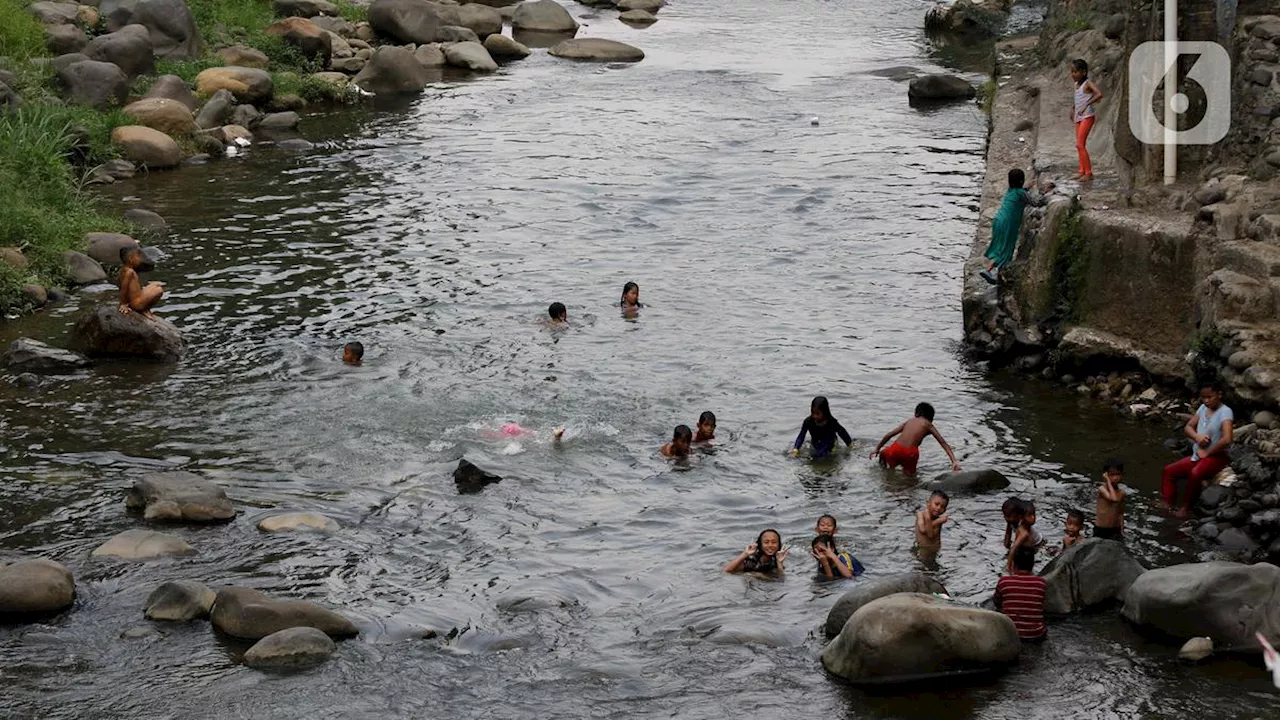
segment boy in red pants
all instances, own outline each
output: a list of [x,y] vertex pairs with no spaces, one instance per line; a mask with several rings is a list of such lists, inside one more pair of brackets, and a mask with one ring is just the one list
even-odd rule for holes
[[[881,465],[891,468],[901,465],[905,473],[913,476],[916,472],[919,455],[919,446],[926,436],[933,436],[951,460],[953,472],[959,472],[961,468],[951,448],[932,424],[935,414],[934,408],[928,403],[920,403],[915,407],[914,417],[901,424],[886,434],[869,456],[873,458],[879,455]],[[881,449],[893,436],[898,436],[898,440],[882,451]]]

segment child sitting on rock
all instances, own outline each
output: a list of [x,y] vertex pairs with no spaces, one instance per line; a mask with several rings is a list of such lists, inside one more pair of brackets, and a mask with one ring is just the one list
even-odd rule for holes
[[146,318],[151,319],[155,317],[151,310],[160,300],[164,291],[163,282],[149,282],[145,287],[141,286],[138,272],[145,266],[145,258],[140,247],[136,246],[121,248],[120,255],[122,267],[118,278],[120,290],[119,298],[121,314],[136,312]]
[[1026,547],[1019,547],[1012,555],[1010,574],[999,578],[993,600],[997,608],[1013,621],[1019,638],[1025,642],[1035,642],[1044,640],[1048,634],[1044,618],[1044,609],[1046,582],[1043,577],[1032,574],[1035,561],[1035,551]]

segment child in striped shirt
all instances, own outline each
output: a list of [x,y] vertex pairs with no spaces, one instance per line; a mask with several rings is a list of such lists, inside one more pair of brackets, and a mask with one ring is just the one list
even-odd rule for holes
[[1020,639],[1029,642],[1043,641],[1048,634],[1044,618],[1044,608],[1046,585],[1044,578],[1033,574],[1036,553],[1032,548],[1023,546],[1016,549],[1013,554],[1013,569],[1011,574],[999,578],[994,597],[995,606],[1013,621]]

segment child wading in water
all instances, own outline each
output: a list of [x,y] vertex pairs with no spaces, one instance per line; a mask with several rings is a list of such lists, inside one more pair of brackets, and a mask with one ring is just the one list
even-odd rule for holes
[[997,608],[1013,621],[1019,639],[1025,642],[1035,642],[1043,640],[1047,635],[1047,627],[1044,620],[1044,605],[1046,590],[1045,578],[1032,574],[1035,561],[1035,552],[1028,548],[1019,548],[1011,557],[1009,574],[998,579],[993,601]]
[[828,401],[824,396],[816,396],[811,403],[811,415],[805,419],[791,451],[792,456],[797,456],[807,434],[810,436],[812,445],[812,458],[820,458],[829,455],[834,448],[837,435],[849,447],[853,441],[849,434],[831,414]]
[[715,431],[717,422],[714,413],[710,411],[704,411],[700,416],[696,425],[696,431],[692,442],[697,443],[708,443],[715,438]]
[[1123,527],[1125,492],[1119,485],[1123,477],[1124,467],[1122,461],[1111,459],[1104,463],[1103,483],[1099,486],[1094,533],[1094,537],[1105,539],[1123,540]]
[[[880,463],[885,466],[891,468],[901,465],[905,473],[912,475],[916,473],[919,456],[919,446],[925,437],[933,436],[946,453],[951,462],[953,472],[959,472],[961,468],[951,448],[932,424],[935,414],[934,408],[928,403],[921,403],[916,406],[913,417],[887,433],[871,453],[870,457],[880,456]],[[881,452],[882,447],[894,436],[898,436],[898,440]]]
[[1083,513],[1077,510],[1069,510],[1067,513],[1064,528],[1065,535],[1062,539],[1062,550],[1065,550],[1078,542],[1082,539],[1082,534],[1085,524],[1085,518]]
[[1077,59],[1072,62],[1071,77],[1075,84],[1072,112],[1072,118],[1076,132],[1076,147],[1078,151],[1080,180],[1091,180],[1093,176],[1090,157],[1087,150],[1087,138],[1096,120],[1095,104],[1104,96],[1094,83],[1088,80],[1088,63],[1082,59]]
[[145,287],[141,286],[138,272],[145,260],[141,248],[137,246],[133,246],[120,249],[120,256],[122,267],[119,274],[119,309],[122,314],[136,312],[148,319],[155,318],[151,310],[160,300],[165,289],[162,282],[149,282]]
[[753,572],[771,574],[784,572],[784,562],[788,552],[782,545],[780,533],[773,529],[766,529],[759,534],[757,541],[749,545],[741,554],[724,566],[723,570],[728,573]]
[[1011,498],[1003,505],[1003,512],[1007,522],[1004,542],[1009,551],[1005,568],[1011,573],[1014,568],[1014,557],[1020,549],[1027,549],[1034,555],[1045,543],[1045,537],[1035,528],[1036,518],[1036,510],[1033,501]]
[[639,286],[634,282],[627,282],[624,286],[621,297],[620,304],[623,316],[627,318],[633,318],[637,316],[639,309],[643,307],[639,300]]
[[343,353],[342,358],[344,363],[348,365],[355,366],[361,365],[364,352],[364,348],[361,342],[356,341],[347,343],[343,347]]
[[661,446],[660,453],[666,457],[685,457],[689,455],[691,442],[693,437],[690,429],[684,425],[679,425],[674,428],[672,440]]
[[1054,187],[1052,183],[1047,183],[1039,194],[1031,194],[1024,188],[1025,174],[1020,168],[1013,168],[1008,173],[1008,189],[1003,197],[1001,205],[992,223],[992,240],[984,255],[988,261],[987,268],[979,273],[989,283],[998,284],[1000,271],[1012,261],[1016,246],[1020,233],[1024,210],[1027,205],[1042,206],[1047,202],[1046,194]]

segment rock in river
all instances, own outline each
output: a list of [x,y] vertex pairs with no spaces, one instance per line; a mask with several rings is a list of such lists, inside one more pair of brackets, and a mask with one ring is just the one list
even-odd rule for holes
[[258,529],[265,532],[313,531],[328,532],[336,532],[340,526],[336,521],[322,514],[310,512],[294,512],[274,515],[264,518],[257,523]]
[[332,639],[323,631],[310,627],[294,627],[270,634],[257,642],[244,655],[244,664],[256,668],[294,668],[315,665],[325,661],[336,651],[336,646]]
[[1005,489],[1010,485],[1009,481],[1003,474],[996,470],[988,469],[972,470],[940,475],[927,486],[929,490],[942,490],[949,493],[982,492]]
[[457,8],[423,0],[375,0],[368,8],[368,23],[378,35],[403,43],[421,44],[439,41],[441,27],[459,25],[460,19]]
[[133,512],[142,511],[146,520],[198,522],[218,522],[228,520],[235,516],[235,511],[230,501],[221,487],[193,473],[182,471],[172,471],[146,475],[135,482],[126,499],[126,507]]
[[824,632],[829,639],[839,634],[850,617],[861,607],[874,600],[890,595],[901,593],[946,594],[946,589],[942,584],[932,577],[923,573],[915,572],[889,576],[863,582],[840,597],[830,611],[824,626]]
[[446,58],[449,65],[480,72],[491,72],[497,69],[497,65],[484,46],[477,42],[461,42],[447,45],[445,51]]
[[464,458],[460,460],[453,474],[454,479],[459,493],[466,494],[480,492],[484,486],[499,482],[503,479],[476,466]]
[[619,15],[619,19],[623,22],[635,25],[644,26],[651,25],[657,22],[657,17],[650,13],[644,10],[635,9],[626,11]]
[[384,46],[378,48],[364,67],[352,81],[365,91],[380,95],[387,94],[420,92],[426,85],[429,78],[425,67],[404,47]]
[[129,560],[142,560],[160,557],[194,554],[195,550],[181,538],[173,535],[140,529],[131,529],[114,536],[90,553],[95,557],[114,557]]
[[911,100],[947,100],[973,98],[976,94],[976,90],[973,85],[966,80],[957,76],[942,74],[930,74],[914,78],[910,81],[908,95]]
[[87,256],[104,265],[117,264],[121,263],[120,251],[125,248],[139,247],[138,241],[131,236],[119,233],[101,232],[90,232],[83,238]]
[[157,587],[147,598],[144,616],[149,620],[183,622],[208,617],[217,595],[209,588],[201,583],[185,580],[166,582]]
[[502,61],[522,59],[529,56],[531,51],[528,47],[511,38],[501,34],[491,34],[485,40],[483,45],[493,59]]
[[140,125],[129,125],[114,128],[111,133],[111,143],[119,148],[122,156],[133,162],[146,167],[151,170],[173,168],[180,164],[183,157],[181,149],[173,138],[158,130]]
[[514,30],[544,33],[575,34],[579,26],[566,9],[554,0],[534,0],[518,4],[512,18],[512,26]]
[[28,338],[18,338],[12,342],[2,359],[5,366],[14,372],[51,372],[72,370],[87,366],[91,363],[88,358],[76,352],[50,346],[39,341]]
[[1126,593],[1135,580],[1147,570],[1130,555],[1120,541],[1090,538],[1076,543],[1050,562],[1040,573],[1046,580],[1045,612],[1051,614],[1066,614],[1083,610],[1113,601],[1122,601]]
[[637,62],[644,59],[643,51],[633,46],[616,41],[599,38],[582,38],[566,40],[557,44],[549,50],[549,54],[558,57],[576,60],[604,62]]
[[1262,632],[1274,643],[1280,640],[1280,568],[1266,563],[1251,565],[1219,561],[1170,566],[1147,571],[1132,584],[1125,596],[1123,614],[1132,623],[1178,639],[1209,637],[1222,646],[1235,649],[1258,649],[1255,633]]
[[117,356],[143,358],[167,362],[176,362],[185,354],[186,344],[178,330],[170,323],[160,318],[148,319],[137,313],[122,314],[116,303],[96,306],[78,320],[72,333],[73,346],[90,356]]
[[848,620],[837,638],[826,646],[821,654],[822,663],[829,672],[855,683],[892,683],[948,674],[986,672],[1000,669],[1016,660],[1022,647],[1013,622],[1004,614],[918,593],[899,593],[877,599],[861,607]]
[[71,573],[62,564],[46,559],[22,560],[0,567],[0,615],[35,615],[53,613],[69,607],[74,601],[75,583]]
[[347,637],[357,635],[359,631],[351,622],[339,614],[307,601],[273,599],[260,591],[246,588],[229,587],[219,591],[211,613],[211,620],[217,629],[230,636],[247,639],[259,639],[288,628],[301,627],[314,627],[333,637]]

